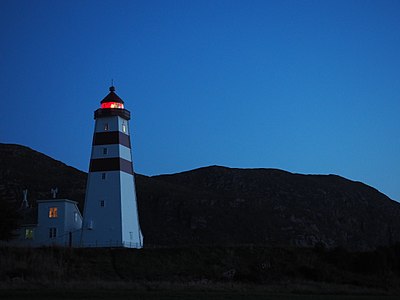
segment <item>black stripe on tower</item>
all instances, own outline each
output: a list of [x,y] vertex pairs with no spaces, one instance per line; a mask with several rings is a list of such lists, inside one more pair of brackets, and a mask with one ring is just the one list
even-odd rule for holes
[[124,159],[122,158],[104,158],[102,159],[91,159],[89,168],[89,172],[115,171],[121,171],[125,172],[129,174],[133,174],[133,171],[132,162]]
[[128,110],[124,109],[104,109],[98,108],[94,113],[94,119],[106,117],[115,116],[119,116],[126,120],[130,120],[130,113]]
[[112,131],[114,132],[98,132],[94,133],[92,146],[93,145],[103,145],[118,144],[131,148],[130,138],[129,135],[127,135],[121,132],[117,131]]

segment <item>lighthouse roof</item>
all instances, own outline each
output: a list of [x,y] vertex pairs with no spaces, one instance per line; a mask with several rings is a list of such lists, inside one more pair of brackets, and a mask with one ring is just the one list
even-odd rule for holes
[[108,95],[101,101],[101,107],[95,111],[94,116],[95,119],[99,118],[115,116],[119,116],[126,120],[130,120],[130,112],[124,108],[124,102],[115,92],[115,88],[116,87],[112,86],[109,89],[110,91]]
[[113,86],[112,85],[109,89],[110,92],[109,93],[101,102],[101,104],[111,102],[121,103],[124,104],[124,102],[115,92],[115,87]]

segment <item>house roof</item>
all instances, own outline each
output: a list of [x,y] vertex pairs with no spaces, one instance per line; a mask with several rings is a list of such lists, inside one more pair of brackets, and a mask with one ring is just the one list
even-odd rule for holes
[[46,200],[38,200],[35,202],[39,203],[43,203],[58,202],[66,202],[76,204],[78,204],[78,202],[72,200],[66,199],[50,199]]

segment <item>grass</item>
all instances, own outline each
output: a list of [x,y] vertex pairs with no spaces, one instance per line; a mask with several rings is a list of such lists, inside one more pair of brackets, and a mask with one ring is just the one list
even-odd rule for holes
[[385,296],[400,294],[400,247],[368,253],[354,253],[343,251],[329,251],[318,249],[250,247],[206,247],[143,249],[100,249],[22,248],[0,247],[0,299],[26,299],[28,294],[31,299],[214,299],[381,299],[398,299]]
[[272,294],[257,292],[208,291],[149,291],[127,290],[92,290],[48,289],[36,289],[34,290],[29,289],[25,290],[0,290],[0,299],[28,299],[32,300],[39,299],[48,300],[58,299],[62,300],[73,299],[80,299],[115,300],[121,299],[130,300],[128,299],[143,300],[157,300],[182,299],[189,300],[193,299],[216,300],[228,299],[237,300],[241,299],[252,300],[288,300],[292,299],[297,300],[370,300],[383,300],[398,299],[398,297],[392,296],[386,296],[348,295],[309,295],[305,294],[301,295],[285,294]]

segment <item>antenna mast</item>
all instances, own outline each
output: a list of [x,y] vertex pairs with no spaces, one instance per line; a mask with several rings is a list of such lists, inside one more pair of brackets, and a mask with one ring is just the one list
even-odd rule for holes
[[25,209],[29,207],[28,201],[27,198],[28,191],[29,190],[25,189],[23,191],[23,200],[21,204],[21,209]]
[[52,188],[51,191],[53,199],[57,199],[56,198],[58,192],[58,188],[56,187],[57,188]]

